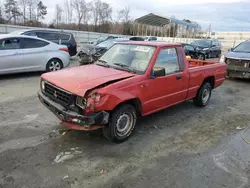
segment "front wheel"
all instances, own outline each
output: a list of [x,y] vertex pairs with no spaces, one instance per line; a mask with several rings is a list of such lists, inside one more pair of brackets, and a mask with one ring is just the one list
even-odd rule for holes
[[111,117],[108,125],[105,126],[102,130],[104,137],[105,137],[113,142],[117,142],[119,143],[124,141],[128,139],[131,135],[135,127],[135,126],[137,119],[137,114],[135,109],[132,105],[128,104],[124,104],[117,108],[111,115]]
[[207,82],[203,84],[199,90],[196,96],[193,101],[196,106],[202,107],[206,106],[209,102],[211,97],[212,89],[211,83]]

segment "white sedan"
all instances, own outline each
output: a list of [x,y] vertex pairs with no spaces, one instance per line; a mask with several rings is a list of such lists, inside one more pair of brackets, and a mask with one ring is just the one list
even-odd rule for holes
[[11,35],[5,34],[7,35],[0,35],[0,75],[5,74],[25,72],[38,71],[44,71],[49,72],[56,71],[69,66],[70,62],[70,57],[67,46],[57,44],[40,38],[28,36],[20,35]]

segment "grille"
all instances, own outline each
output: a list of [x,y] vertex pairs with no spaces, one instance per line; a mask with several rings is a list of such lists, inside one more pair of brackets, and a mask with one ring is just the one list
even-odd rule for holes
[[45,93],[49,95],[52,99],[53,100],[65,106],[71,105],[70,104],[72,100],[73,95],[70,93],[51,84],[47,83],[45,83]]
[[231,66],[236,66],[245,67],[249,67],[250,60],[243,60],[231,59],[227,59],[227,64]]

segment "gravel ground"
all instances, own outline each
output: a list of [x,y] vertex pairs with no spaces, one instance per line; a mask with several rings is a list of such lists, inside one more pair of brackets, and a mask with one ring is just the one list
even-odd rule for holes
[[[239,80],[226,80],[222,86],[213,91],[210,104],[204,108],[196,108],[190,100],[186,102],[143,118],[139,122],[132,137],[126,142],[119,144],[114,144],[104,139],[99,131],[92,132],[66,131],[65,127],[39,102],[36,93],[39,88],[39,73],[4,76],[0,80],[0,187],[9,188],[17,187],[24,188],[53,188],[57,187],[72,188],[97,188],[101,187],[110,188],[139,188],[156,187],[191,188],[250,187],[249,179],[250,175],[249,159],[250,155],[249,145],[241,139],[242,131],[250,124],[250,92],[249,81]],[[244,137],[250,140],[250,130],[245,132]],[[72,66],[77,65],[75,61]]]

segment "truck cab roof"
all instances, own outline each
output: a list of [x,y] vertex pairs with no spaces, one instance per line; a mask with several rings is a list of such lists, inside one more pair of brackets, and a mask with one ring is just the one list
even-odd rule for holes
[[121,43],[127,44],[142,45],[150,46],[161,47],[177,47],[181,46],[181,43],[172,43],[160,41],[130,41],[126,42],[118,42]]

